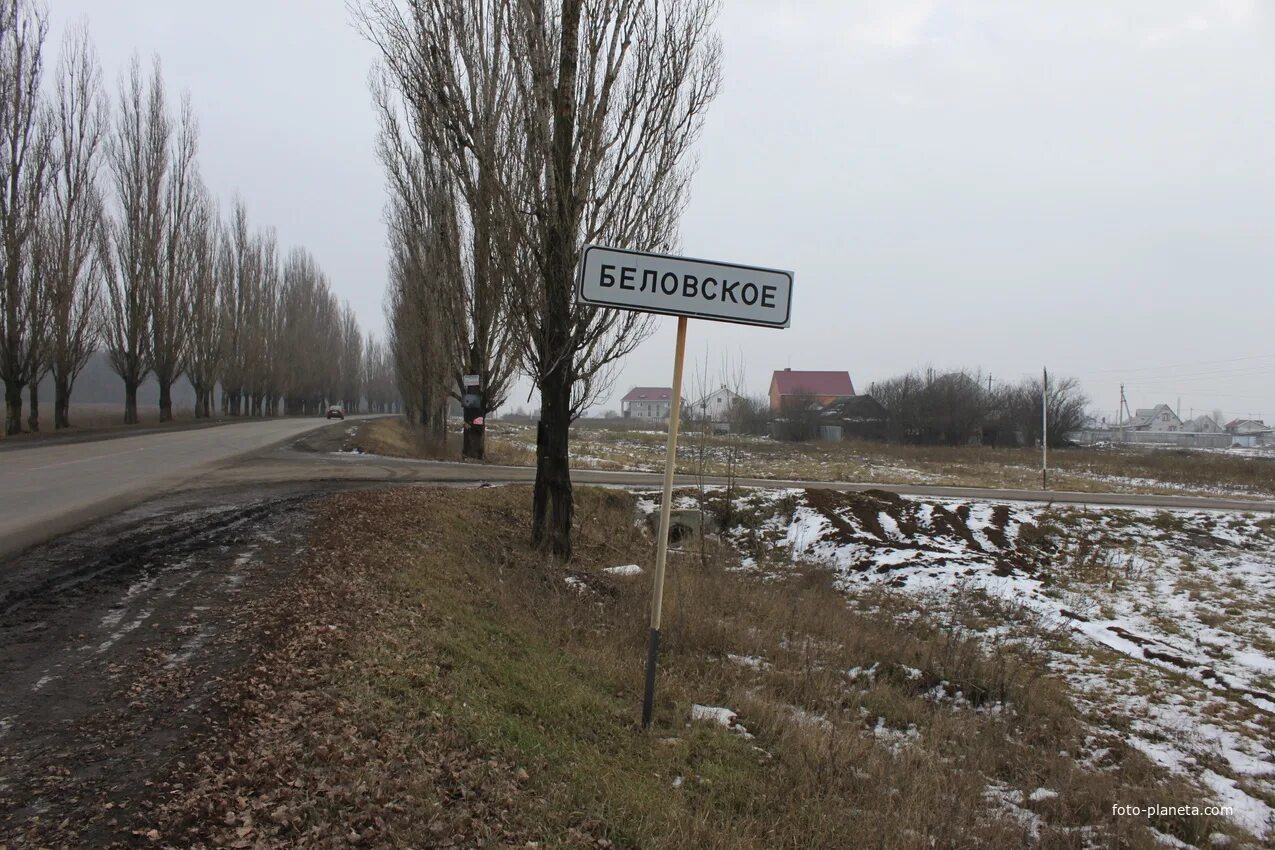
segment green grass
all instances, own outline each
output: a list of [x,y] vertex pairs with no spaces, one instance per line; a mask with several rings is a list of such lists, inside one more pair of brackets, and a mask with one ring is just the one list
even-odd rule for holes
[[[1021,820],[985,797],[991,782],[1026,795],[1038,787],[1057,789],[1059,798],[1028,806],[1043,819],[1037,847],[1069,849],[1088,843],[1144,850],[1158,846],[1145,821],[1113,817],[1112,802],[1195,802],[1200,791],[1160,771],[1117,739],[1094,739],[1063,686],[1024,643],[1007,641],[989,653],[955,623],[917,615],[913,599],[883,593],[846,597],[825,571],[794,565],[764,580],[725,570],[728,553],[713,546],[672,558],[665,598],[664,644],[653,731],[639,729],[652,546],[625,492],[577,488],[576,556],[569,568],[547,562],[526,544],[528,488],[465,490],[398,489],[334,495],[316,527],[317,568],[302,578],[306,589],[331,587],[316,623],[338,623],[339,642],[318,642],[326,626],[301,630],[302,651],[286,642],[278,664],[262,663],[237,737],[205,781],[182,780],[201,819],[191,834],[233,840],[238,819],[222,816],[226,806],[281,813],[269,827],[282,846],[307,845],[309,836],[355,833],[360,844],[378,846],[650,847],[682,849],[1016,847],[1028,840]],[[753,736],[689,719],[691,703],[730,707]],[[1216,819],[1194,818],[1153,824],[1189,842],[1233,827]],[[969,599],[970,618],[1011,623],[1028,638],[1033,627],[982,596]],[[927,694],[940,681],[959,688],[977,708],[936,701]],[[1112,750],[1103,770],[1088,769],[1081,761],[1087,748]],[[630,579],[607,575],[605,566],[640,563],[648,572]],[[762,669],[731,664],[727,653],[764,657]],[[851,681],[844,671],[873,665],[877,675]],[[591,588],[581,593],[564,582],[570,574]]]
[[[520,544],[522,489],[423,496],[446,505],[447,524],[425,522],[427,543],[380,578],[394,608],[356,648],[348,702],[356,706],[366,698],[367,670],[378,671],[378,723],[427,716],[455,731],[472,753],[488,753],[529,773],[522,794],[541,803],[514,802],[529,837],[545,846],[583,846],[600,841],[628,847],[735,848],[838,846],[849,834],[874,836],[863,846],[910,847],[970,845],[1011,846],[1023,839],[1018,821],[990,808],[982,796],[989,780],[1030,791],[1040,785],[1068,787],[1068,800],[1049,815],[1041,846],[1070,846],[1080,824],[1120,830],[1128,847],[1151,846],[1145,832],[1108,820],[1103,810],[1119,787],[1154,786],[1157,800],[1184,797],[1191,791],[1157,774],[1135,753],[1127,753],[1116,774],[1088,774],[1058,752],[1080,750],[1083,734],[1061,688],[1011,645],[993,658],[938,623],[917,623],[904,634],[879,614],[893,599],[862,600],[874,613],[859,615],[818,571],[767,584],[725,573],[710,560],[674,559],[666,599],[666,644],[659,682],[655,730],[639,729],[647,575],[619,581],[599,573],[601,567],[629,561],[649,564],[649,543],[631,520],[631,503],[624,493],[584,490],[578,496],[583,522],[573,569],[595,589],[579,594]],[[940,679],[960,686],[973,701],[1015,705],[1012,715],[954,712],[924,697]],[[691,701],[732,707],[756,738],[688,720]],[[896,751],[881,745],[868,730],[879,721],[897,734],[914,727],[917,742]],[[879,662],[876,680],[848,690],[840,670]],[[726,652],[762,655],[770,665],[760,672],[723,662]],[[1172,829],[1188,839],[1217,824],[1185,823]],[[793,707],[824,718],[825,726],[799,721]],[[379,537],[402,553],[402,537]],[[924,671],[916,680],[901,665]]]

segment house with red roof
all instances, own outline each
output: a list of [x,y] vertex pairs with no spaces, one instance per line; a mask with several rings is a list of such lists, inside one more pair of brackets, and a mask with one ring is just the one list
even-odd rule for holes
[[773,372],[769,393],[771,410],[777,414],[784,409],[785,400],[809,399],[823,407],[855,396],[855,391],[848,371],[795,371],[790,368]]
[[668,387],[633,387],[621,400],[621,414],[626,418],[653,420],[667,420],[670,416],[672,389]]

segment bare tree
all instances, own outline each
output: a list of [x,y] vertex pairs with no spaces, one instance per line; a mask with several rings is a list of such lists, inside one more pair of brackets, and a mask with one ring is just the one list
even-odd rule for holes
[[[1040,379],[1026,379],[1017,384],[1002,383],[994,391],[979,372],[960,370],[942,372],[926,369],[875,382],[869,388],[869,394],[888,410],[895,439],[916,443],[955,445],[971,442],[1025,444],[1037,442],[1041,437],[1042,393]],[[1050,383],[1049,445],[1062,445],[1066,434],[1083,425],[1088,401],[1074,378],[1063,378]]]
[[455,388],[455,351],[450,348],[456,337],[448,331],[448,323],[455,320],[450,307],[456,300],[444,293],[455,291],[459,274],[459,235],[454,223],[455,206],[441,165],[433,154],[410,141],[384,84],[373,88],[381,112],[380,155],[386,169],[390,196],[386,211],[391,255],[386,305],[389,350],[392,354],[407,418],[421,429],[426,441],[441,448],[445,442],[447,397]]
[[533,510],[533,538],[563,560],[570,557],[573,508],[568,454],[569,424],[607,385],[610,364],[632,350],[649,331],[644,314],[593,309],[575,302],[571,296],[574,274],[584,243],[594,242],[659,251],[675,247],[678,221],[687,196],[691,174],[687,155],[720,82],[720,43],[713,30],[718,4],[710,0],[665,4],[652,0],[555,1],[528,0],[517,5],[513,26],[520,119],[526,127],[525,178],[512,184],[512,207],[531,211],[528,252],[538,285],[518,288],[515,314],[525,320],[524,360],[540,387],[542,411],[537,443],[537,477]]
[[286,256],[282,271],[282,288],[279,311],[285,318],[278,340],[277,359],[285,365],[282,381],[285,414],[322,414],[324,405],[334,398],[340,384],[341,332],[341,312],[326,278],[310,254],[303,249],[295,248]]
[[190,247],[189,334],[186,364],[186,371],[195,393],[195,418],[204,418],[213,415],[213,391],[220,374],[225,355],[224,318],[220,296],[219,267],[220,224],[214,202],[202,186],[194,193],[189,230]]
[[271,405],[275,390],[273,383],[274,373],[273,347],[279,320],[279,300],[280,276],[276,236],[273,229],[266,229],[255,236],[253,249],[256,284],[254,289],[253,308],[249,314],[249,333],[246,339],[247,387],[248,413],[253,416],[271,415]]
[[347,301],[341,310],[340,329],[340,397],[345,410],[351,413],[359,412],[363,390],[363,337],[353,310]]
[[54,416],[56,429],[69,427],[70,397],[75,380],[99,344],[98,312],[101,298],[103,269],[99,241],[103,218],[103,199],[98,179],[109,108],[102,88],[101,71],[86,28],[70,30],[65,38],[58,75],[54,125],[54,171],[46,216],[47,282],[51,323],[49,361],[55,388]]
[[106,265],[107,295],[103,331],[109,362],[125,384],[125,424],[137,424],[137,389],[152,369],[151,302],[154,294],[164,236],[164,192],[171,132],[159,63],[156,59],[148,86],[143,79],[139,60],[135,55],[120,88],[119,109],[107,149],[117,209],[109,227],[109,261]]
[[198,202],[199,180],[195,159],[199,131],[187,96],[183,98],[176,132],[172,137],[163,197],[161,247],[155,253],[156,267],[151,275],[150,315],[152,367],[159,387],[159,420],[164,423],[172,419],[171,387],[185,370],[190,324],[190,295],[194,270],[192,259],[192,219]]
[[998,400],[984,388],[982,376],[978,373],[962,370],[943,372],[927,369],[872,383],[868,393],[889,411],[896,438],[910,442],[955,445],[981,439],[992,423]]
[[386,346],[375,335],[368,333],[363,347],[364,359],[364,383],[369,412],[378,413],[394,412],[397,406],[398,397],[392,356]]
[[225,352],[225,359],[222,374],[223,409],[228,415],[239,416],[243,405],[244,393],[250,379],[249,345],[252,332],[253,311],[256,304],[259,278],[252,234],[249,229],[246,209],[241,199],[236,199],[232,207],[230,221],[223,234],[219,256]]
[[25,0],[0,0],[0,248],[3,252],[3,266],[0,270],[0,375],[5,385],[5,434],[21,431],[22,391],[27,384],[37,381],[47,367],[48,299],[43,291],[45,283],[40,261],[39,228],[50,168],[51,124],[40,97],[43,62],[43,49],[48,27],[44,9]]
[[434,241],[406,220],[405,211],[390,214],[391,229],[397,229],[401,240],[392,243],[386,306],[389,348],[392,353],[405,413],[410,421],[419,426],[428,442],[441,448],[445,439],[447,401],[451,383],[446,346],[447,339],[440,310],[431,295],[439,268],[434,259],[436,255],[431,246]]
[[[1048,399],[1048,443],[1050,447],[1062,447],[1066,442],[1066,434],[1079,429],[1084,424],[1089,401],[1075,378],[1063,377],[1050,379]],[[1043,389],[1040,378],[1031,378],[1007,389],[1004,394],[1004,414],[1010,427],[1014,428],[1027,445],[1038,444],[1041,438]]]
[[776,438],[789,441],[806,441],[814,439],[819,433],[821,405],[816,395],[808,389],[798,387],[790,394],[785,394],[781,400],[778,415],[773,424]]
[[[507,315],[513,304],[506,293],[515,283],[508,250],[514,244],[499,201],[500,185],[516,176],[518,154],[516,112],[509,108],[515,94],[506,27],[511,14],[508,2],[448,2],[416,3],[406,16],[387,4],[370,4],[363,15],[367,31],[386,56],[386,77],[373,85],[374,96],[382,115],[382,158],[394,186],[413,179],[405,170],[422,167],[427,173],[430,208],[438,212],[425,225],[439,230],[440,244],[450,248],[445,285],[436,287],[449,341],[452,397],[477,396],[476,414],[482,416],[503,404],[517,368],[516,323]],[[483,426],[466,421],[463,454],[479,460],[484,456]],[[465,143],[457,147],[452,121],[460,117],[465,121]],[[478,376],[477,392],[461,386],[465,374]],[[439,88],[447,89],[448,110],[436,109]]]
[[523,365],[536,379],[541,395],[532,537],[562,559],[569,558],[573,507],[568,452],[570,422],[610,386],[611,365],[645,338],[651,325],[643,314],[595,309],[574,303],[571,283],[583,244],[591,241],[656,250],[672,249],[691,176],[687,154],[718,86],[720,45],[712,30],[718,3],[704,0],[666,4],[651,0],[416,0],[403,7],[390,0],[366,0],[360,12],[365,31],[381,50],[387,67],[426,115],[423,123],[439,141],[431,146],[457,181],[475,181],[481,198],[490,185],[493,234],[510,244],[498,252],[512,301],[509,314],[518,319]]

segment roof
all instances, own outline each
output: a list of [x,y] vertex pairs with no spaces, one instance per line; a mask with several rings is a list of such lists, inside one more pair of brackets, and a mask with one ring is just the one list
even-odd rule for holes
[[1183,422],[1183,430],[1187,432],[1200,433],[1207,433],[1221,430],[1220,426],[1209,415],[1202,415]]
[[705,394],[701,399],[699,399],[694,404],[703,404],[718,395],[724,392],[733,399],[741,399],[744,397],[724,386]]
[[774,371],[772,378],[772,389],[777,388],[780,396],[796,395],[852,397],[855,393],[848,371],[800,371],[785,369]]
[[876,399],[869,395],[860,395],[840,400],[829,405],[824,412],[825,416],[857,421],[871,421],[888,419],[889,415],[887,410]]
[[633,387],[621,400],[622,402],[641,401],[664,401],[669,402],[672,398],[672,387]]
[[1225,430],[1234,434],[1258,434],[1270,432],[1272,429],[1261,420],[1249,419],[1237,419],[1230,422],[1225,426]]
[[1166,404],[1157,404],[1154,408],[1140,408],[1135,411],[1131,420],[1125,423],[1124,427],[1130,427],[1135,429],[1149,426],[1159,413],[1166,411],[1173,415],[1180,422],[1173,409]]

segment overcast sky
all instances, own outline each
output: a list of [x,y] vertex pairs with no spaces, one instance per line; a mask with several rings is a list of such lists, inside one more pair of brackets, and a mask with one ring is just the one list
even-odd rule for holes
[[[1064,0],[1020,3],[1007,0],[725,1],[720,26],[725,48],[723,92],[708,114],[681,244],[686,254],[795,270],[792,328],[781,332],[692,321],[687,351],[698,361],[743,363],[752,392],[764,392],[772,369],[848,369],[857,387],[913,367],[970,367],[1009,381],[1048,368],[1081,379],[1099,411],[1114,415],[1122,380],[1133,407],[1181,403],[1182,415],[1221,409],[1227,418],[1255,413],[1275,420],[1275,19],[1259,0]],[[375,55],[352,28],[342,0],[50,0],[55,49],[66,23],[87,18],[112,85],[133,51],[161,56],[171,88],[188,90],[201,123],[204,178],[226,203],[238,192],[256,222],[276,227],[282,245],[307,245],[368,327],[380,328],[385,269],[382,178],[373,151],[374,123],[365,82]],[[616,397],[633,384],[669,384],[673,319],[663,318],[658,332],[630,357],[616,383]]]

